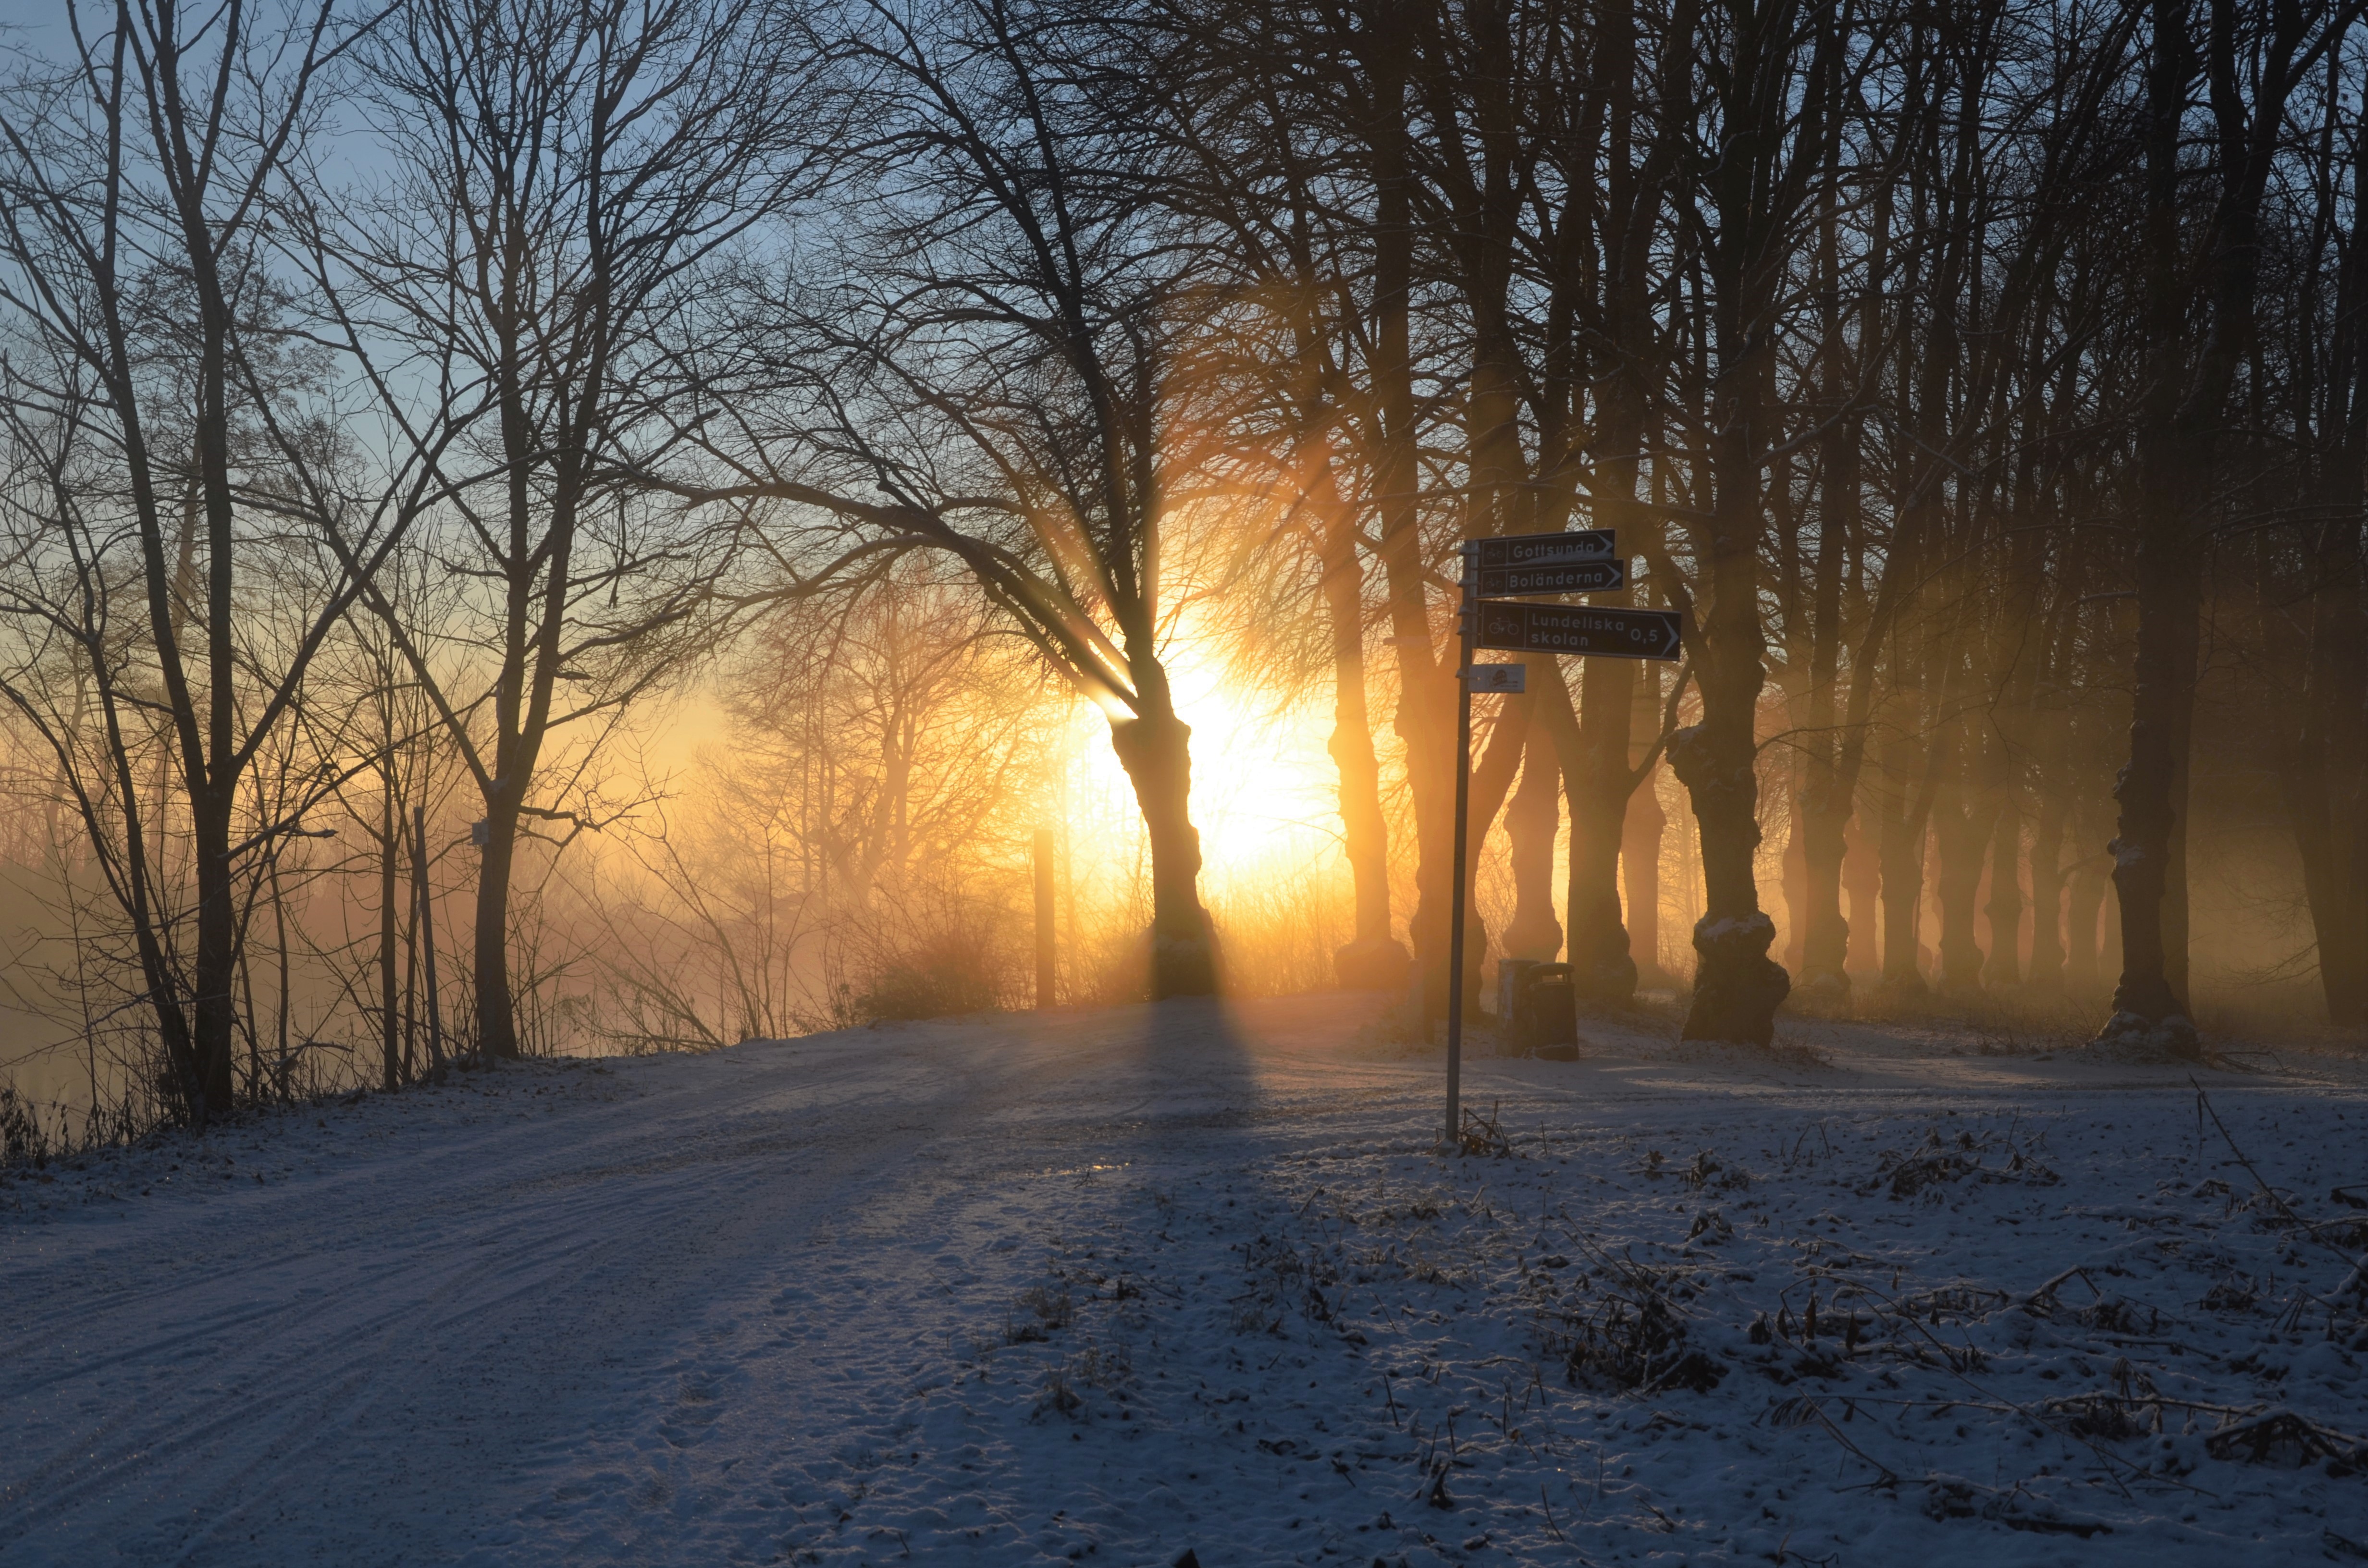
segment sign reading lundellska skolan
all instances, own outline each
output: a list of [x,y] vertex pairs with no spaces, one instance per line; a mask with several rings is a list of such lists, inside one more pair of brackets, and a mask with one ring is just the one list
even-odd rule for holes
[[1674,611],[1540,605],[1513,602],[1483,602],[1476,607],[1475,645],[1482,648],[1526,652],[1669,660],[1679,657],[1681,619]]

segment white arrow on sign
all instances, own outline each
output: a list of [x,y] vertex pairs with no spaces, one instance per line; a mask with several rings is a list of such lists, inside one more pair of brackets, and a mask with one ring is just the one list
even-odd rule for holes
[[1482,598],[1501,598],[1622,590],[1628,585],[1627,562],[1617,558],[1600,558],[1541,566],[1486,567],[1479,570],[1476,593]]

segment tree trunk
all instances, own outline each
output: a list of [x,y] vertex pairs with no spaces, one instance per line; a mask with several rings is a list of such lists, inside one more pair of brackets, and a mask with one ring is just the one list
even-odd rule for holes
[[[2287,742],[2280,773],[2302,867],[2322,994],[2330,1023],[2351,1026],[2368,1024],[2368,596],[2363,596],[2362,454],[2368,442],[2368,326],[2352,322],[2339,329],[2328,399],[2328,447],[2319,489],[2329,519],[2317,528],[2306,561],[2310,595],[2306,637],[2275,636],[2283,621],[2279,605],[2265,601],[2260,613],[2273,634],[2269,655],[2274,665],[2305,671],[2299,692],[2278,691]],[[2368,295],[2368,220],[2356,225],[2339,299],[2353,309],[2338,312],[2339,321],[2360,314],[2359,296]],[[2356,177],[2368,178],[2368,136],[2362,136]],[[2263,575],[2264,600],[2279,592]]]
[[[2029,983],[2033,989],[2052,992],[2061,989],[2066,979],[2062,908],[2066,878],[2061,858],[2066,815],[2060,799],[2051,790],[2042,800],[2030,846],[2032,924]],[[2043,787],[2056,783],[2053,777],[2043,778]]]
[[1789,975],[1766,955],[1774,938],[1773,924],[1758,906],[1752,860],[1760,837],[1756,818],[1756,781],[1749,715],[1759,682],[1730,679],[1722,701],[1711,699],[1706,680],[1704,721],[1677,733],[1668,750],[1672,769],[1688,790],[1698,826],[1705,908],[1693,934],[1698,972],[1682,1038],[1768,1045],[1772,1041],[1774,1012],[1791,990]]
[[1355,939],[1334,954],[1336,975],[1343,988],[1403,992],[1412,960],[1392,932],[1387,863],[1388,830],[1380,798],[1380,767],[1372,738],[1365,686],[1362,584],[1352,525],[1339,503],[1327,459],[1315,478],[1312,501],[1319,510],[1322,580],[1333,649],[1335,723],[1326,749],[1337,766],[1344,846],[1353,880]]
[[[1050,828],[1039,828],[1033,831],[1031,847],[1035,965],[1034,1006],[1040,1010],[1053,1008],[1057,1000],[1057,916],[1054,836]],[[746,1027],[748,1033],[756,1032],[753,1017]]]
[[1836,1002],[1847,998],[1851,988],[1847,970],[1850,927],[1841,909],[1842,871],[1847,853],[1846,825],[1849,814],[1847,801],[1839,804],[1813,791],[1804,791],[1796,807],[1797,835],[1802,839],[1805,885],[1804,937],[1803,949],[1803,987]]
[[[1567,686],[1558,677],[1542,700],[1549,703],[1549,729],[1556,746],[1571,823],[1566,892],[1567,947],[1574,994],[1600,1006],[1623,1007],[1633,1001],[1639,979],[1629,928],[1624,925],[1619,872],[1632,799],[1638,779],[1631,761],[1639,670],[1634,661],[1605,656],[1582,660],[1580,703],[1573,713]],[[1633,460],[1612,462],[1612,515],[1633,517],[1637,509],[1619,503],[1633,491]],[[1630,591],[1598,597],[1598,602],[1617,605],[1633,602]]]
[[[1742,450],[1729,450],[1721,468],[1722,510],[1747,509],[1755,516],[1720,529],[1712,565],[1713,600],[1703,623],[1695,659],[1702,698],[1702,721],[1673,734],[1668,753],[1672,770],[1688,790],[1698,830],[1705,909],[1692,934],[1698,966],[1683,1038],[1769,1045],[1772,1040],[1774,1013],[1791,989],[1789,974],[1766,956],[1774,938],[1773,924],[1759,906],[1753,864],[1761,835],[1757,818],[1756,713],[1765,678],[1757,594],[1758,486],[1745,476],[1757,472]],[[1738,445],[1737,420],[1727,420],[1717,440],[1730,449]]]
[[1799,40],[1791,11],[1728,6],[1719,69],[1704,74],[1717,85],[1724,133],[1716,161],[1700,171],[1716,229],[1705,253],[1712,305],[1709,346],[1714,363],[1708,398],[1710,516],[1694,532],[1700,567],[1687,641],[1701,696],[1701,721],[1671,737],[1668,761],[1690,795],[1698,824],[1706,907],[1692,937],[1699,962],[1683,1038],[1762,1045],[1772,1043],[1775,1012],[1792,987],[1786,970],[1768,958],[1775,929],[1758,901],[1754,865],[1759,843],[1756,723],[1767,670],[1759,552],[1768,533],[1767,478],[1772,422],[1767,402],[1776,341],[1775,307],[1782,261],[1776,236],[1789,231],[1794,213],[1771,210],[1771,202],[1798,200],[1801,191],[1778,176],[1785,143],[1816,134],[1790,97],[1791,54]]
[[2368,583],[2363,583],[2363,458],[2368,458],[2368,215],[2358,196],[2368,185],[2368,136],[2355,127],[2351,159],[2351,221],[2335,290],[2335,331],[2327,354],[2317,489],[2327,515],[2312,542],[2308,641],[2299,662],[2307,672],[2286,777],[2290,808],[2303,859],[2321,985],[2330,1023],[2356,1028],[2368,1024]]
[[2079,862],[2069,873],[2066,901],[2066,946],[2065,970],[2067,985],[2082,994],[2095,991],[2100,983],[2100,918],[2106,903],[2108,881],[2105,866],[2100,858],[2091,857]]
[[[1406,744],[1406,762],[1417,836],[1417,906],[1408,929],[1420,977],[1420,999],[1425,1018],[1445,1016],[1452,874],[1454,753],[1452,710],[1457,697],[1452,671],[1440,671],[1426,653],[1418,654],[1401,644],[1401,697],[1393,728]],[[1437,722],[1441,710],[1452,722]]]
[[1879,871],[1884,915],[1882,982],[1886,990],[1899,995],[1919,994],[1929,988],[1919,960],[1928,812],[1918,807],[1930,796],[1916,784],[1917,743],[1896,731],[1884,744],[1879,842]]
[[1189,818],[1190,729],[1160,702],[1146,715],[1112,723],[1112,744],[1132,782],[1149,837],[1152,861],[1151,993],[1154,999],[1213,994],[1218,984],[1218,952],[1212,926],[1197,892],[1201,856],[1199,835]]
[[[1557,682],[1554,730],[1572,824],[1566,892],[1568,953],[1575,993],[1605,1006],[1632,1003],[1640,977],[1637,950],[1651,979],[1660,983],[1657,872],[1663,816],[1653,794],[1652,769],[1635,755],[1640,724],[1657,742],[1659,682],[1626,660],[1594,658],[1585,663],[1580,712],[1570,712],[1567,687]],[[1663,516],[1637,500],[1643,456],[1660,411],[1650,366],[1665,352],[1664,323],[1653,301],[1655,214],[1673,178],[1681,131],[1668,123],[1641,151],[1634,143],[1639,21],[1634,0],[1617,0],[1599,15],[1596,92],[1603,95],[1603,179],[1592,205],[1600,235],[1602,273],[1587,283],[1599,291],[1606,346],[1594,392],[1597,479],[1592,485],[1599,521],[1616,529],[1631,556],[1666,562]],[[1651,475],[1652,495],[1664,500],[1669,475],[1657,460]],[[1756,507],[1735,509],[1726,525],[1757,526]],[[1633,587],[1598,600],[1611,607],[1636,603]],[[1691,15],[1681,7],[1679,31],[1692,33]]]
[[1697,616],[1691,650],[1702,699],[1702,721],[1673,734],[1668,753],[1672,770],[1688,790],[1699,834],[1705,909],[1692,934],[1698,966],[1683,1038],[1766,1045],[1772,1042],[1774,1013],[1791,989],[1789,974],[1768,957],[1775,927],[1759,905],[1755,877],[1756,852],[1762,837],[1757,816],[1756,710],[1766,680],[1757,552],[1763,528],[1756,435],[1759,379],[1755,363],[1742,354],[1743,327],[1731,321],[1722,328],[1721,413],[1712,444],[1716,454],[1716,521],[1709,531],[1709,607]]
[[1880,855],[1876,845],[1867,835],[1862,812],[1853,813],[1844,825],[1845,856],[1841,881],[1849,900],[1849,930],[1861,935],[1850,952],[1859,960],[1857,967],[1862,972],[1880,974],[1883,966],[1877,941],[1884,924],[1881,888]]
[[2121,808],[2111,849],[2123,937],[2122,970],[2106,1033],[2115,1038],[2141,1037],[2177,1055],[2196,1051],[2185,994],[2187,939],[2185,826],[2201,606],[2201,582],[2196,552],[2182,534],[2163,538],[2180,514],[2171,494],[2152,498],[2167,514],[2141,534],[2137,549],[2138,644],[2129,756],[2112,795]]
[[1799,771],[1796,759],[1784,758],[1784,795],[1789,797],[1785,830],[1785,846],[1779,859],[1781,893],[1788,915],[1783,933],[1783,964],[1792,973],[1800,974],[1804,969],[1806,935],[1809,924],[1804,825],[1799,809]]
[[[1795,908],[1801,922],[1801,988],[1831,1003],[1847,1001],[1851,986],[1848,962],[1851,924],[1842,916],[1841,899],[1849,826],[1856,805],[1856,778],[1864,752],[1863,724],[1854,723],[1847,750],[1839,729],[1837,699],[1845,631],[1842,608],[1846,548],[1860,532],[1861,482],[1860,420],[1850,412],[1855,380],[1840,362],[1849,347],[1840,322],[1839,224],[1840,142],[1831,148],[1817,245],[1817,272],[1821,291],[1820,394],[1831,425],[1820,442],[1818,534],[1811,601],[1807,733],[1801,762],[1802,786],[1793,798],[1794,837],[1801,849],[1804,899]],[[1862,722],[1871,699],[1873,662],[1870,651],[1850,660],[1850,718]],[[1871,300],[1862,306],[1861,342],[1869,347],[1878,339],[1876,308]],[[1899,552],[1908,541],[1894,539],[1891,551]]]
[[1375,495],[1393,646],[1398,657],[1401,694],[1392,727],[1406,746],[1407,782],[1415,818],[1417,903],[1409,929],[1418,972],[1420,1010],[1426,1020],[1443,1016],[1447,998],[1453,839],[1454,738],[1459,678],[1452,668],[1442,668],[1434,650],[1419,531],[1420,463],[1410,329],[1414,226],[1406,107],[1412,44],[1407,6],[1381,6],[1361,39],[1372,96],[1368,134],[1375,197],[1373,236],[1372,451]]
[[[2108,896],[2101,899],[2100,909],[2100,932],[2098,947],[2098,969],[2100,979],[2107,974],[2118,974],[2123,962],[2123,942],[2120,900],[2116,897]],[[2109,887],[2111,882],[2110,861],[2100,873],[2100,879]]]
[[224,789],[195,792],[191,804],[193,851],[198,882],[198,948],[191,979],[194,1046],[201,1099],[193,1108],[192,1123],[201,1130],[232,1108],[237,1012],[234,992],[238,954],[234,886],[228,857],[230,816]]
[[1564,930],[1554,913],[1553,869],[1561,820],[1558,787],[1561,773],[1543,726],[1532,725],[1526,742],[1520,784],[1504,813],[1516,893],[1516,912],[1502,936],[1501,946],[1505,957],[1544,961],[1554,959],[1563,946]]
[[185,771],[190,792],[191,842],[198,892],[198,949],[191,977],[193,1037],[202,1098],[192,1118],[199,1129],[233,1107],[236,1012],[233,988],[240,954],[231,835],[240,773],[235,732],[241,673],[236,647],[235,536],[227,399],[230,308],[203,245],[188,248],[200,309],[196,450],[205,515],[206,689],[206,730],[202,750]]
[[[269,894],[274,913],[275,950],[277,960],[277,993],[275,1015],[275,1035],[279,1074],[284,1083],[291,1059],[290,1033],[292,1007],[290,957],[287,937],[286,912],[276,858],[269,873]],[[251,1004],[249,1022],[251,1036],[254,1021]]]
[[1510,791],[1528,746],[1534,697],[1507,697],[1471,776],[1467,795],[1466,918],[1463,971],[1464,1006],[1467,1016],[1479,1012],[1481,980],[1487,946],[1487,932],[1472,894],[1482,845]]
[[422,988],[428,1026],[428,1052],[431,1081],[440,1084],[445,1076],[445,1057],[436,954],[431,892],[427,878],[429,861],[424,806],[414,806],[411,843],[415,903],[417,915],[416,951],[422,971]]
[[[419,920],[416,893],[408,895],[404,931],[404,957],[403,984],[403,1031],[402,1052],[403,1074],[406,1081],[416,1081],[419,1072],[418,1030],[419,983]],[[408,857],[408,825],[404,830],[406,860]]]
[[1572,824],[1567,887],[1568,946],[1574,994],[1600,1006],[1623,1006],[1633,1001],[1638,977],[1620,895],[1619,867],[1633,783],[1630,757],[1636,666],[1628,660],[1600,657],[1584,661],[1581,703],[1564,767]]
[[1620,861],[1631,956],[1637,963],[1639,987],[1670,988],[1673,982],[1660,961],[1660,859],[1668,820],[1655,787],[1657,763],[1630,797],[1623,823]]
[[[2186,0],[2154,0],[2144,120],[2143,288],[2146,389],[2137,423],[2138,506],[2133,577],[2138,622],[2128,757],[2113,796],[2121,808],[2112,848],[2122,934],[2122,973],[2100,1040],[2135,1041],[2162,1053],[2191,1058],[2201,1051],[2187,1005],[2189,924],[2186,849],[2192,730],[2200,656],[2205,509],[2221,479],[2215,457],[2232,391],[2253,338],[2260,262],[2260,216],[2271,164],[2282,144],[2294,65],[2313,27],[2334,24],[2336,11],[2298,6],[2274,6],[2241,67],[2230,0],[2215,5],[2205,33],[2214,135],[2191,140],[2185,129],[2197,59]],[[2206,174],[2216,187],[2196,266],[2180,244],[2192,228],[2181,197]],[[2199,144],[2206,158],[2200,170],[2188,150]]]
[[1575,994],[1605,1006],[1622,1006],[1634,1000],[1639,971],[1631,952],[1632,935],[1623,923],[1618,875],[1626,816],[1624,808],[1615,815],[1599,792],[1581,790],[1571,798],[1573,823],[1568,886],[1571,924],[1571,963]]
[[2321,987],[2329,1022],[2348,1026],[2368,1025],[2368,712],[2363,712],[2362,692],[2368,689],[2368,614],[2362,613],[2359,554],[2360,524],[2355,517],[2328,530],[2337,540],[2320,551],[2320,579],[2314,600],[2307,684],[2302,695],[2301,733],[2293,763],[2285,769],[2289,808],[2301,854]]
[[399,856],[402,841],[392,769],[381,769],[381,798],[379,955],[382,1056],[381,1087],[390,1093],[402,1085],[403,1073],[397,967],[397,927],[396,906]]
[[507,951],[507,897],[515,858],[518,820],[516,809],[506,809],[499,787],[485,800],[484,835],[477,891],[472,950],[477,1055],[491,1060],[514,1060],[519,1055]]
[[1936,891],[1941,924],[1939,946],[1942,991],[1968,996],[1980,991],[1985,956],[1975,937],[1978,892],[1996,816],[1996,804],[1983,801],[1969,787],[1970,764],[1961,752],[1949,762],[1949,770],[1932,813],[1937,866]]
[[1991,944],[1983,975],[1985,983],[2012,985],[2021,983],[2020,954],[2023,904],[2021,879],[2022,814],[2010,797],[1998,805],[1991,846],[1990,893],[1986,911]]

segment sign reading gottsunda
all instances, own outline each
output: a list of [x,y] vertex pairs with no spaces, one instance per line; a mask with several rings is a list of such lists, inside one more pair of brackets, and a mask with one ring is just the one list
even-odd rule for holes
[[1543,605],[1514,602],[1484,602],[1477,606],[1476,643],[1478,647],[1524,652],[1670,660],[1679,656],[1680,618],[1675,611]]
[[1612,559],[1615,550],[1615,534],[1611,528],[1488,538],[1476,540],[1481,568],[1536,567]]

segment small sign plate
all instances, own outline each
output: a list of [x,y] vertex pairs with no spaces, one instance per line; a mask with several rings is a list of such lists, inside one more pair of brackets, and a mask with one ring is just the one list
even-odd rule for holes
[[1486,599],[1620,590],[1627,585],[1627,562],[1620,558],[1601,558],[1570,562],[1533,566],[1484,567],[1478,573],[1477,597]]
[[1528,652],[1671,660],[1679,657],[1681,619],[1675,611],[1537,605],[1516,602],[1484,602],[1477,607],[1476,645],[1485,648]]
[[1469,688],[1475,693],[1490,692],[1510,694],[1526,694],[1526,665],[1522,664],[1476,664],[1469,666],[1467,673]]
[[1558,564],[1611,558],[1615,554],[1614,533],[1610,528],[1480,539],[1471,541],[1478,546],[1479,565],[1484,569]]

